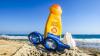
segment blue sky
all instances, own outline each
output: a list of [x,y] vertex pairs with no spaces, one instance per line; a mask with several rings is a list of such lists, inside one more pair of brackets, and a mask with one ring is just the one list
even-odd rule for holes
[[63,12],[62,15],[62,19],[63,33],[68,32],[70,32],[74,34],[100,34],[100,29],[99,31],[100,27],[100,0],[0,0],[0,33],[29,33],[33,31],[38,31],[42,33],[44,32],[44,29],[47,18],[49,14],[49,7],[54,4],[59,4],[62,8]]

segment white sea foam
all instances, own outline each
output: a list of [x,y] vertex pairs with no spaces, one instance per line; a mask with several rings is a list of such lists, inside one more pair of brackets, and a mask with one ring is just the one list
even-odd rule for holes
[[0,36],[5,38],[12,39],[28,39],[28,37],[26,36],[10,36],[6,35],[2,35]]
[[100,39],[75,39],[75,40],[77,44],[77,46],[82,47],[87,47],[90,48],[88,47],[93,48],[99,48],[100,50]]
[[100,39],[96,39],[95,38],[91,39],[74,39],[77,41],[83,42],[94,43],[100,43]]

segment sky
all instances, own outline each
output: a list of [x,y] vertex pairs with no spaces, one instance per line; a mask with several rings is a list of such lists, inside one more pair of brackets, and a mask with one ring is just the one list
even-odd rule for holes
[[73,34],[100,34],[100,0],[0,0],[0,33],[4,34],[7,33],[16,33],[14,34],[18,33],[23,34],[29,33],[33,31],[37,31],[41,33],[44,33],[45,24],[49,14],[49,7],[54,4],[59,4],[61,6],[62,10],[62,27],[63,33],[67,32],[71,32]]

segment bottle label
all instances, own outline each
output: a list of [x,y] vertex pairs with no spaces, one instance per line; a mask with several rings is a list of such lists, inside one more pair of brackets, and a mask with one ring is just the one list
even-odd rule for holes
[[50,30],[52,34],[53,33],[57,35],[58,31],[57,24],[57,22],[52,22]]
[[51,29],[51,32],[56,33],[57,33],[57,28],[53,26]]

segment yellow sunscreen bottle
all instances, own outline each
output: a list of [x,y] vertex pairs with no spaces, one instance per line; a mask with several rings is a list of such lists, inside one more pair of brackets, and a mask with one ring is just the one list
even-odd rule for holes
[[61,37],[62,32],[62,28],[61,17],[62,11],[61,7],[57,4],[55,4],[51,6],[50,9],[50,13],[47,20],[45,27],[44,38],[46,38],[48,33],[52,33],[53,34]]

